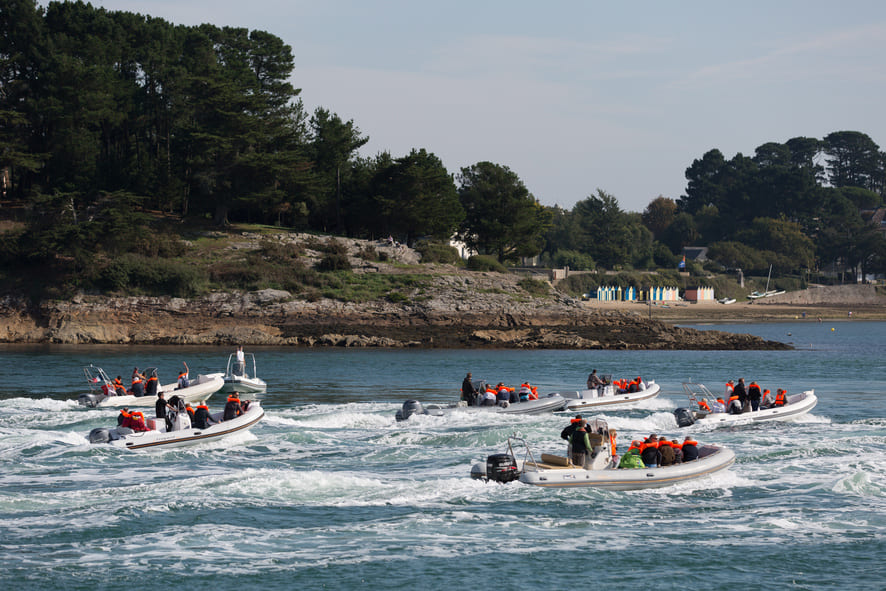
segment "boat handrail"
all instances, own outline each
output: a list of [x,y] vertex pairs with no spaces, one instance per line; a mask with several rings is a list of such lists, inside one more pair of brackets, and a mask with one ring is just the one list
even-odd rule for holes
[[524,437],[519,436],[515,433],[514,435],[508,437],[508,452],[515,461],[517,460],[517,455],[514,449],[513,442],[519,443],[523,446],[525,453],[523,460],[524,466],[527,462],[527,458],[532,464],[536,464],[534,457],[528,444]]

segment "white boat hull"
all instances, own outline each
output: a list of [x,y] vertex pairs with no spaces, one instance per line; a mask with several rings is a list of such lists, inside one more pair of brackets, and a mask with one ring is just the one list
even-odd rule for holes
[[[447,414],[458,412],[471,413],[524,414],[539,414],[559,411],[565,408],[566,400],[558,394],[552,394],[546,397],[533,400],[511,403],[506,406],[468,406],[462,402],[456,404],[446,405],[430,404],[426,406],[414,400],[406,401],[401,410],[397,412],[397,420],[405,420],[414,414],[421,414],[435,416],[443,416]],[[408,410],[411,403],[411,411]]]
[[236,391],[240,393],[265,393],[267,389],[267,385],[265,381],[259,378],[251,378],[243,376],[235,376],[232,375],[224,377],[224,384],[220,392],[227,393]]
[[[130,433],[108,443],[113,446],[133,450],[183,447],[222,439],[237,433],[247,431],[264,417],[264,412],[259,402],[252,400],[247,411],[236,418],[211,425],[204,429],[191,428],[169,432],[158,430]],[[220,419],[223,413],[219,412],[212,416],[216,420]]]
[[809,413],[817,404],[817,398],[812,390],[786,397],[788,402],[783,406],[764,409],[739,414],[717,413],[701,413],[697,411],[693,411],[695,423],[705,425],[726,425],[739,423],[788,420]]
[[632,404],[655,398],[660,392],[660,386],[653,381],[646,382],[646,388],[637,392],[623,393],[616,393],[611,385],[603,388],[560,393],[566,400],[566,409],[570,411],[577,411],[590,408]]
[[735,453],[726,448],[708,445],[699,447],[699,459],[669,466],[654,468],[635,468],[627,469],[609,468],[594,470],[532,462],[524,462],[518,467],[521,471],[519,479],[522,483],[543,487],[593,487],[611,490],[631,490],[659,488],[690,480],[702,478],[728,468],[735,462]]
[[[176,389],[177,383],[168,384],[159,387],[168,401],[175,394],[188,403],[203,402],[225,385],[221,372],[212,374],[201,374],[195,380],[191,380],[189,387],[181,389]],[[104,407],[119,408],[126,407],[135,408],[146,407],[150,408],[154,407],[158,398],[157,396],[144,396],[138,397],[131,395],[96,396],[92,395],[81,395],[78,400],[81,405],[91,407]]]

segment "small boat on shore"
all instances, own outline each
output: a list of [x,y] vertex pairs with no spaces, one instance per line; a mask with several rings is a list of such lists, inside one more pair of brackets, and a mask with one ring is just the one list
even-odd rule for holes
[[[566,457],[543,453],[536,460],[525,439],[514,436],[509,438],[507,452],[488,456],[486,462],[472,465],[471,478],[505,483],[516,480],[526,484],[548,488],[589,487],[620,491],[659,488],[690,480],[700,479],[725,469],[735,462],[735,454],[727,448],[713,445],[698,445],[699,458],[691,461],[653,468],[618,468],[617,456],[611,456],[608,435],[595,433],[592,442],[594,450],[587,468],[573,465]],[[523,450],[523,459],[518,459],[515,447]]]
[[[119,407],[154,407],[157,400],[157,395],[148,395],[136,396],[130,393],[124,394],[116,394],[113,382],[101,368],[91,364],[83,369],[90,392],[78,395],[78,403],[82,406],[91,408],[102,407],[121,408]],[[160,386],[158,390],[164,393],[167,399],[175,394],[188,403],[203,402],[224,386],[223,374],[219,373],[197,375],[197,379],[192,379],[186,388],[178,388],[178,382]],[[145,375],[155,372],[155,368],[146,368]]]
[[660,393],[661,387],[653,380],[642,381],[636,391],[625,391],[611,383],[595,388],[576,391],[559,393],[566,401],[566,411],[576,411],[598,407],[607,407],[632,404],[655,398]]
[[690,406],[675,409],[674,414],[679,427],[688,427],[694,424],[711,425],[730,425],[766,421],[788,420],[809,413],[817,404],[817,398],[812,389],[796,394],[786,396],[785,404],[778,406],[772,406],[753,411],[736,414],[725,412],[711,412],[717,407],[717,399],[704,384],[689,382],[684,382],[683,387],[689,398]]
[[113,446],[132,450],[182,447],[221,439],[237,433],[247,431],[264,417],[264,412],[259,401],[250,401],[245,412],[235,418],[223,421],[223,410],[210,416],[215,423],[205,428],[197,428],[192,426],[186,411],[179,411],[173,419],[173,431],[167,431],[165,420],[152,417],[146,421],[148,431],[135,431],[127,427],[101,428],[93,429],[88,436],[90,443],[99,444],[106,443]]
[[221,391],[226,393],[236,391],[240,393],[262,393],[266,392],[267,386],[266,382],[257,376],[255,359],[253,353],[244,353],[244,361],[241,363],[236,360],[236,353],[230,355],[227,364],[226,370],[223,377],[224,384]]

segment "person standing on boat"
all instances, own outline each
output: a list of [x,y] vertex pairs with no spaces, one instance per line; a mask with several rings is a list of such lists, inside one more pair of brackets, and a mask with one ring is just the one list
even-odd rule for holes
[[160,391],[157,395],[157,400],[155,404],[155,415],[157,419],[164,419],[167,433],[172,431],[172,422],[167,410],[175,410],[175,408],[169,405],[165,398],[164,392]]
[[234,369],[234,374],[240,376],[244,375],[245,369],[245,354],[242,345],[238,345],[236,353],[236,363]]
[[587,389],[593,389],[605,385],[603,380],[597,375],[597,370],[593,369],[587,380]]
[[466,401],[469,406],[476,406],[477,404],[478,390],[473,386],[472,375],[469,371],[463,381],[462,388],[462,400]]
[[571,455],[572,464],[578,467],[584,468],[588,455],[592,450],[592,448],[586,427],[587,423],[585,419],[581,419],[577,427],[570,437]]
[[750,405],[752,411],[757,411],[759,410],[762,398],[762,394],[760,386],[754,381],[752,381],[748,389],[748,398]]
[[749,402],[748,393],[745,384],[744,378],[739,378],[738,384],[736,384],[733,392],[740,404],[741,408],[741,413],[747,412],[747,410],[749,407]]

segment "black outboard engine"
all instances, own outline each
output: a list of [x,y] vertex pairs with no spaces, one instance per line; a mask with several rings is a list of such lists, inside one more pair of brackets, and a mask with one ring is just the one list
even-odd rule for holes
[[520,474],[517,468],[516,461],[512,455],[505,453],[494,454],[487,457],[486,466],[486,478],[489,480],[502,483],[507,483],[518,479]]
[[131,429],[122,427],[114,428],[100,428],[92,429],[88,436],[90,443],[108,443],[120,439],[122,435],[129,434],[133,432]]
[[676,421],[679,427],[688,427],[694,424],[695,422],[692,411],[688,408],[682,407],[674,410]]
[[414,414],[425,414],[425,411],[420,401],[414,400],[408,400],[403,403],[402,409],[397,411],[396,416],[396,421],[404,421]]
[[95,408],[101,401],[108,397],[103,394],[98,393],[93,393],[85,394],[86,393],[78,395],[78,401],[79,405],[84,406],[91,408]]

